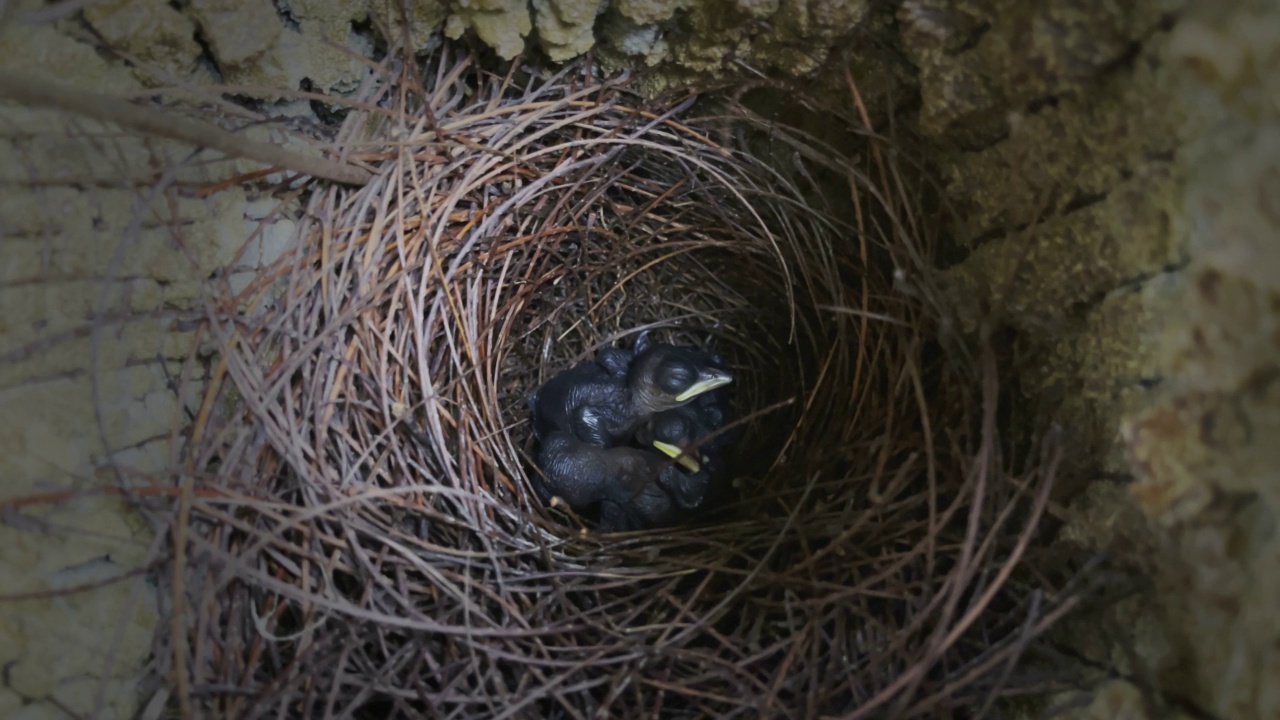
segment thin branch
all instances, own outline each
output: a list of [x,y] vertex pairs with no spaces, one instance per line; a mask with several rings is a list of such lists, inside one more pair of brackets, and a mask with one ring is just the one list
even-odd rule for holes
[[249,159],[298,173],[350,185],[365,185],[373,175],[361,168],[295,152],[275,145],[253,141],[209,124],[177,116],[161,108],[145,108],[107,96],[70,88],[44,79],[37,81],[10,71],[0,70],[0,96],[32,106],[51,108],[115,124],[127,129],[149,135],[168,138],[219,151],[229,156]]

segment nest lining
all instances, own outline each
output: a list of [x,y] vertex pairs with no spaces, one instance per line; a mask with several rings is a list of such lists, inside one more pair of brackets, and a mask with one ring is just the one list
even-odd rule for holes
[[[575,65],[549,76],[519,68],[493,75],[446,45],[418,73],[383,73],[361,105],[385,110],[350,114],[337,140],[344,152],[378,165],[376,181],[358,190],[316,185],[289,253],[240,294],[211,303],[206,325],[221,360],[184,458],[200,487],[184,537],[187,637],[159,639],[158,657],[187,673],[178,689],[218,716],[629,717],[670,716],[912,716],[1028,690],[1010,664],[1070,601],[1020,571],[1053,474],[1041,456],[1016,483],[1000,479],[993,413],[996,383],[988,353],[939,352],[933,337],[940,312],[929,291],[930,222],[894,148],[862,125],[860,161],[741,110],[692,120],[689,102],[645,101]],[[670,341],[709,345],[726,357],[737,376],[737,415],[751,415],[731,464],[741,496],[698,526],[607,536],[584,531],[574,517],[540,506],[526,478],[532,466],[524,394],[553,373],[645,328]],[[742,148],[784,137],[792,168],[780,171]],[[848,182],[853,212],[823,204],[819,175]]]

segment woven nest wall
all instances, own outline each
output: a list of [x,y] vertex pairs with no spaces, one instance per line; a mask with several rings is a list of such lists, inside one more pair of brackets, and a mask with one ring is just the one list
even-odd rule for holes
[[[156,655],[184,708],[228,717],[319,716],[392,717],[913,716],[961,708],[980,714],[998,698],[1046,688],[1045,666],[1032,675],[1019,660],[1041,632],[1073,603],[1071,592],[1031,562],[1057,452],[1047,443],[1002,440],[997,349],[979,339],[954,336],[931,284],[938,208],[907,140],[882,135],[861,112],[826,115],[847,135],[852,152],[761,120],[727,97],[640,99],[622,78],[601,82],[581,63],[550,75],[520,66],[493,74],[447,46],[421,66],[381,70],[334,140],[338,153],[374,167],[375,181],[360,189],[312,182],[293,243],[269,273],[211,303],[205,327],[219,357],[183,458],[192,489],[177,512],[174,633],[162,633]],[[667,340],[707,345],[726,356],[736,375],[735,409],[745,432],[731,459],[735,496],[696,525],[630,534],[600,534],[534,497],[525,393],[551,375],[647,328]],[[843,107],[863,107],[852,83]]]

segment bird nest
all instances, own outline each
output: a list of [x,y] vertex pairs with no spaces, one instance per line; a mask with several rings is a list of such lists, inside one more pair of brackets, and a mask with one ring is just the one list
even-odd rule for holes
[[[717,101],[645,100],[577,63],[551,76],[519,66],[493,74],[447,46],[410,71],[381,70],[337,135],[338,151],[377,168],[373,182],[359,189],[314,182],[286,252],[246,287],[213,302],[204,327],[219,358],[182,460],[191,484],[175,527],[175,631],[158,639],[161,670],[172,674],[181,705],[223,716],[625,717],[674,716],[884,717],[983,704],[1032,687],[1014,661],[1069,603],[1048,577],[1025,568],[1053,472],[1039,446],[1014,474],[997,431],[996,362],[989,347],[952,337],[931,278],[937,211],[927,209],[928,186],[897,145],[871,131],[865,111],[826,117],[845,128],[853,151],[829,147],[797,130],[771,126],[723,94]],[[596,533],[568,511],[543,506],[531,490],[532,450],[525,394],[550,376],[646,329],[659,339],[713,348],[732,366],[743,436],[729,459],[735,497],[695,525],[625,534]],[[848,107],[863,107],[851,83]]]

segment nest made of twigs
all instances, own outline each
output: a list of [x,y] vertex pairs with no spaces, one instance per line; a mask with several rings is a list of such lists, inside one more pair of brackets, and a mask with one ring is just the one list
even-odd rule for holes
[[[447,45],[415,72],[383,72],[337,135],[342,154],[377,165],[375,181],[355,190],[315,182],[289,251],[246,289],[211,302],[206,327],[220,359],[183,461],[194,483],[180,542],[185,635],[162,635],[157,653],[188,704],[226,717],[297,716],[551,717],[913,715],[1026,690],[1011,663],[1065,604],[1016,572],[1035,530],[1052,472],[1033,469],[1013,483],[1000,472],[992,358],[981,348],[938,346],[939,307],[929,286],[934,233],[919,172],[907,172],[898,148],[869,129],[864,111],[848,123],[857,158],[755,117],[730,101],[710,105],[644,100],[577,63],[550,75],[519,66],[493,75]],[[728,358],[737,376],[736,411],[749,419],[732,463],[739,498],[699,525],[623,535],[598,535],[533,497],[525,393],[555,372],[647,327],[670,340],[708,345]],[[744,150],[762,144],[780,148],[781,170]],[[846,188],[848,208],[827,203],[832,186]]]

